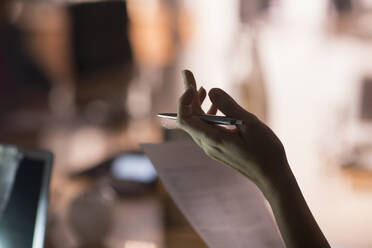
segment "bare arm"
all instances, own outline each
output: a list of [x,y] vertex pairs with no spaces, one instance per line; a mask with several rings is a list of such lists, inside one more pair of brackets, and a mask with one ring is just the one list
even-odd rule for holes
[[246,176],[258,186],[270,203],[283,238],[287,247],[330,247],[310,211],[291,171],[287,161],[283,145],[270,128],[260,121],[257,117],[241,108],[229,95],[220,89],[213,89],[208,93],[213,105],[207,113],[215,114],[217,109],[223,112],[226,116],[243,120],[244,124],[233,129],[227,129],[220,126],[210,125],[202,121],[198,115],[203,113],[201,104],[206,96],[206,91],[202,87],[197,92],[195,79],[190,71],[183,71],[186,90],[179,102],[178,111],[178,126],[188,132],[194,140],[205,152],[209,156],[226,164]]
[[290,169],[287,169],[287,174],[277,178],[276,180],[267,181],[267,185],[260,185],[259,187],[269,202],[273,212],[280,231],[287,247],[330,247],[326,239],[315,220],[304,198]]

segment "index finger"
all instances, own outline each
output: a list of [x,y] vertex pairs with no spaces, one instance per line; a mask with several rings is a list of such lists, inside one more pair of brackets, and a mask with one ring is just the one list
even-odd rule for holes
[[189,89],[187,89],[181,97],[180,97],[178,105],[178,122],[181,123],[186,119],[193,114],[192,111],[191,106],[195,93],[190,87]]
[[227,130],[223,127],[212,125],[206,123],[200,119],[199,115],[192,112],[191,105],[192,99],[195,93],[190,87],[181,97],[178,106],[178,116],[177,125],[192,136],[193,138],[202,139],[209,142],[214,144],[218,143],[225,137]]
[[196,92],[196,81],[194,77],[192,72],[188,70],[183,70],[182,72],[184,79],[185,90],[186,89],[191,88],[195,90]]

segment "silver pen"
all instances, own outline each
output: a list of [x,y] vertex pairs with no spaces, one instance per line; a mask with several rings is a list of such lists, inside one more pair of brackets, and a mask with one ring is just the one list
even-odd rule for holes
[[[210,124],[230,125],[242,125],[244,122],[242,120],[231,118],[224,116],[220,116],[204,114],[203,115],[199,115],[200,119]],[[159,117],[175,120],[177,120],[177,113],[160,113],[156,115]]]

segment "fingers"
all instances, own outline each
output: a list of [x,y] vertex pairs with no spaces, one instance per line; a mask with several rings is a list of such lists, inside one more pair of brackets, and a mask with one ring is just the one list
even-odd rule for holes
[[218,109],[217,108],[214,104],[212,104],[207,113],[208,114],[212,115],[216,115]]
[[[186,90],[179,100],[178,109],[178,116],[177,125],[184,130],[190,134],[196,142],[200,144],[204,143],[211,144],[219,144],[225,137],[228,131],[224,128],[219,126],[211,125],[206,123],[200,119],[199,115],[204,113],[201,108],[201,104],[204,100],[206,96],[206,91],[202,86],[197,93],[196,88],[196,84],[195,79],[192,73],[186,69],[182,73],[183,74],[185,87]],[[217,111],[217,106],[212,108],[212,113]]]
[[219,145],[222,141],[226,139],[226,136],[225,138],[227,132],[225,128],[218,126],[211,125],[206,123],[199,118],[199,116],[193,116],[193,117],[186,119],[182,120],[178,122],[180,127],[192,136],[192,137],[197,143],[202,144]]
[[[200,97],[203,98],[205,98],[206,92],[203,91],[205,91],[204,88],[200,89],[198,93],[196,90],[196,82],[194,77],[191,71],[187,70],[183,70],[182,73],[184,80],[185,89],[187,90],[190,89],[195,92],[194,98],[193,98],[191,106],[192,112],[199,115],[204,113],[201,107]],[[200,92],[200,96],[199,98],[199,94]]]
[[199,116],[193,109],[192,103],[195,96],[195,91],[190,87],[181,97],[179,101],[178,108],[178,116],[177,125],[191,135],[195,141],[201,140],[207,143],[216,144],[220,142],[225,134],[226,130],[220,126],[216,126],[208,124],[201,120]]
[[218,88],[214,88],[209,91],[209,96],[211,100],[213,105],[219,110],[227,116],[239,119],[243,119],[247,117],[247,112],[249,116],[249,113],[242,108],[238,103],[236,103],[234,99],[225,92],[222,90]]
[[195,90],[196,92],[196,82],[194,77],[191,71],[187,70],[183,70],[182,73],[184,80],[185,89],[191,88]]
[[178,104],[178,121],[182,120],[192,115],[192,111],[191,104],[194,98],[195,92],[193,89],[189,88],[190,89],[187,89],[181,97]]
[[202,104],[206,97],[206,90],[201,86],[198,91],[198,95],[200,104]]

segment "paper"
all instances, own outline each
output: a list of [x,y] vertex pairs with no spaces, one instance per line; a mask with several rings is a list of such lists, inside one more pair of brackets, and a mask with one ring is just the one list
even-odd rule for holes
[[245,248],[284,247],[282,240],[262,195],[253,183],[246,178],[229,167],[207,157],[197,145],[189,141],[179,141],[160,144],[148,144],[142,145],[146,154],[153,164],[163,184],[180,209],[201,237],[210,248]]

